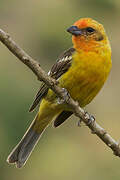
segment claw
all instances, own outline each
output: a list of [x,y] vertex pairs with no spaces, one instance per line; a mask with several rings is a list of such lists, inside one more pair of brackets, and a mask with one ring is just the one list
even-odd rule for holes
[[82,120],[80,118],[77,125],[79,126],[77,127],[81,127]]
[[57,102],[58,104],[62,104],[68,101],[70,97],[69,93],[68,92],[65,88],[62,88],[62,92],[64,96],[63,99],[59,98],[58,98]]
[[88,119],[87,125],[93,124],[95,121],[95,117],[87,112],[85,112],[85,118]]

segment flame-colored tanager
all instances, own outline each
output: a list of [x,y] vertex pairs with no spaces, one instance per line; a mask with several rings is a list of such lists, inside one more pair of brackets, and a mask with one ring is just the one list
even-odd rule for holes
[[[83,18],[74,23],[75,24],[66,30],[72,34],[73,47],[64,52],[58,59],[56,63],[52,67],[48,74],[59,82],[59,86],[66,89],[72,98],[76,101],[78,101],[80,106],[83,107],[90,103],[100,90],[105,82],[107,78],[111,68],[111,49],[109,41],[103,26],[94,20],[90,18]],[[16,163],[17,167],[22,167],[25,163],[32,151],[35,145],[38,141],[41,135],[45,129],[50,123],[54,118],[54,126],[56,127],[63,123],[67,118],[74,113],[68,108],[66,104],[62,104],[58,103],[58,99],[56,95],[52,90],[48,88],[46,84],[43,83],[30,109],[31,112],[41,101],[39,111],[30,127],[18,145],[14,149],[11,153],[8,158],[8,163]]]

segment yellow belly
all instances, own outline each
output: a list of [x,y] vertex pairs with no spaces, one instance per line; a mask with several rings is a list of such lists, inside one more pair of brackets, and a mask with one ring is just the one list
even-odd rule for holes
[[96,95],[99,92],[107,78],[111,68],[111,59],[110,54],[108,54],[105,56],[101,56],[98,54],[94,52],[90,52],[85,54],[80,54],[76,53],[73,57],[73,59],[74,59],[71,67],[68,72],[67,72],[63,75],[59,81],[60,81],[60,86],[66,88],[70,94],[73,99],[78,101],[81,107],[83,107],[89,103],[91,102],[91,101]]
[[[60,77],[59,82],[59,86],[60,86],[66,89],[74,100],[78,101],[80,106],[83,107],[89,103],[91,102],[91,101],[96,95],[99,92],[107,78],[111,68],[111,60],[110,53],[106,54],[106,57],[104,54],[101,56],[94,52],[88,52],[90,53],[82,54],[84,53],[80,54],[75,53],[73,56],[73,61],[71,66],[67,72]],[[64,110],[71,110],[64,104],[60,104],[58,103],[58,99],[55,93],[51,90],[49,90],[48,93],[41,103],[40,108],[38,115],[39,115],[38,121],[40,124],[40,122],[44,124],[47,120],[43,120],[49,117],[47,121],[50,121]]]

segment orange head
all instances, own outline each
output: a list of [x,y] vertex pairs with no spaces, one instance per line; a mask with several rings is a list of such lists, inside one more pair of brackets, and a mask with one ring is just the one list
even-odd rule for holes
[[109,43],[103,26],[96,21],[90,18],[83,18],[73,23],[75,24],[66,30],[73,35],[72,38],[73,44],[75,49],[79,51],[81,50],[88,51],[93,51],[97,49],[101,46],[106,45],[104,44],[108,45]]

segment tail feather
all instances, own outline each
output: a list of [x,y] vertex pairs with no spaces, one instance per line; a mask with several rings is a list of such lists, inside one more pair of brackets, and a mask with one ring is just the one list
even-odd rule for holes
[[42,100],[39,112],[36,117],[35,119],[23,137],[20,142],[13,150],[8,157],[7,162],[10,163],[15,163],[18,168],[22,167],[26,162],[34,148],[43,132],[47,127],[56,115],[60,113],[62,111],[58,110],[60,109],[53,111],[54,110],[48,107],[50,107],[50,103],[49,105],[48,101]]
[[34,122],[36,121],[34,121],[28,130],[23,137],[20,142],[13,150],[8,157],[7,162],[10,163],[15,163],[16,165],[16,167],[21,168],[26,162],[34,148],[38,141],[42,133],[43,132],[39,133],[35,132],[34,128],[33,130]]

